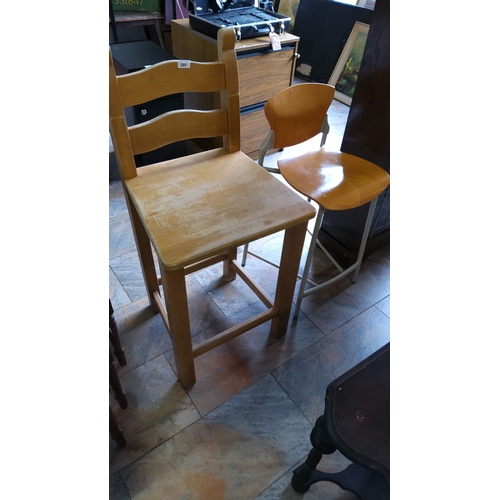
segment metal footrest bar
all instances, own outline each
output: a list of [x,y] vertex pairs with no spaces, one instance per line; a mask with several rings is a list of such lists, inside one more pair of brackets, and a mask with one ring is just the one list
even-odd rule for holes
[[[364,253],[369,231],[375,210],[377,198],[371,201],[356,262],[344,270],[342,267],[338,266],[332,257],[334,263],[342,273],[318,285],[305,290],[306,280],[302,280],[298,293],[294,315],[296,319],[299,313],[302,299],[307,296],[323,288],[332,284],[346,276],[352,273],[352,281],[356,282]],[[326,210],[319,206],[317,218],[304,270],[304,275],[308,275],[312,261],[315,245],[322,246],[318,239],[319,230],[322,223],[323,217]],[[331,257],[329,253],[325,251],[326,255]]]
[[340,272],[343,272],[344,270],[340,264],[336,261],[326,249],[323,245],[318,239],[316,243],[316,244],[323,252],[329,259],[337,268]]
[[332,284],[340,280],[354,271],[359,265],[358,261],[352,265],[348,268],[344,270],[338,275],[326,281],[316,285],[308,289],[304,290],[302,297],[305,297],[320,289]]
[[269,264],[279,269],[279,266],[273,262],[268,260],[261,256],[254,253],[249,250],[247,250],[247,254],[251,255],[256,258]]
[[[252,252],[249,250],[247,250],[247,254],[252,256],[262,261],[279,269],[279,266],[273,262],[268,260],[261,256]],[[307,278],[307,282],[312,285],[316,287],[317,283]],[[297,279],[301,279],[304,277],[298,273],[297,278]]]

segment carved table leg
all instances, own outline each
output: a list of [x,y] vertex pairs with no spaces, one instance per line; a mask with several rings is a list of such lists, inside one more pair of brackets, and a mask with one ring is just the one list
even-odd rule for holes
[[313,447],[308,456],[305,462],[294,471],[291,483],[294,490],[300,493],[304,493],[308,491],[311,485],[317,481],[311,480],[314,472],[323,455],[328,455],[335,452],[336,448],[331,440],[327,431],[323,415],[318,418],[310,436],[310,440]]
[[312,484],[322,481],[327,481],[336,484],[341,488],[352,493],[360,500],[389,500],[389,487],[379,474],[354,463],[350,464],[345,470],[337,473],[327,473],[316,469],[323,455],[331,454],[337,450],[327,430],[323,414],[317,420],[310,437],[313,448],[310,452],[304,464],[294,470],[291,482],[292,488],[299,493],[306,493]]

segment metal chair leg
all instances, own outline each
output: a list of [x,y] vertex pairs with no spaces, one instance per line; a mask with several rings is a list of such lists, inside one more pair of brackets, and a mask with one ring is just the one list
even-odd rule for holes
[[378,197],[371,201],[368,215],[366,221],[362,238],[360,248],[358,252],[357,261],[357,266],[351,275],[351,280],[354,284],[356,282],[358,277],[365,249],[375,210],[378,198]]
[[247,258],[249,244],[248,243],[244,245],[244,246],[241,263],[242,266],[245,266]]
[[325,211],[326,210],[319,206],[315,225],[312,236],[311,242],[306,261],[299,289],[294,315],[297,319],[300,309],[301,302],[303,297],[309,271],[312,261],[319,231],[322,223]]
[[[295,309],[294,316],[296,319],[299,313],[302,300],[304,297],[336,282],[350,274],[353,284],[357,281],[366,245],[378,198],[375,198],[370,205],[366,221],[359,251],[357,257],[356,262],[346,269],[342,269],[335,260],[328,252],[317,240],[324,214],[326,210],[321,207],[318,208],[318,213],[304,270],[300,286]],[[316,245],[320,247],[341,272],[336,276],[322,283],[317,284],[306,290],[305,288]]]

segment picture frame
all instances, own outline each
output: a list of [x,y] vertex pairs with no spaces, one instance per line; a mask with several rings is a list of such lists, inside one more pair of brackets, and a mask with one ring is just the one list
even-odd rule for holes
[[298,10],[300,0],[280,0],[277,9],[277,13],[285,15],[291,18],[288,32],[292,32],[293,26],[294,26]]
[[328,83],[336,88],[334,98],[339,101],[350,106],[351,104],[366,43],[367,36],[369,31],[369,25],[358,21],[356,22],[342,51],[341,55],[336,64]]

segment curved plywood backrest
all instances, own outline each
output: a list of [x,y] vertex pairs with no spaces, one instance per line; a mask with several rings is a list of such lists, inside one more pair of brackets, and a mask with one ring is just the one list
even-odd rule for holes
[[333,86],[317,83],[305,83],[288,87],[271,98],[265,105],[264,109],[266,117],[274,134],[274,143],[273,147],[278,149],[301,143],[320,133],[326,115],[333,98],[335,90]]

